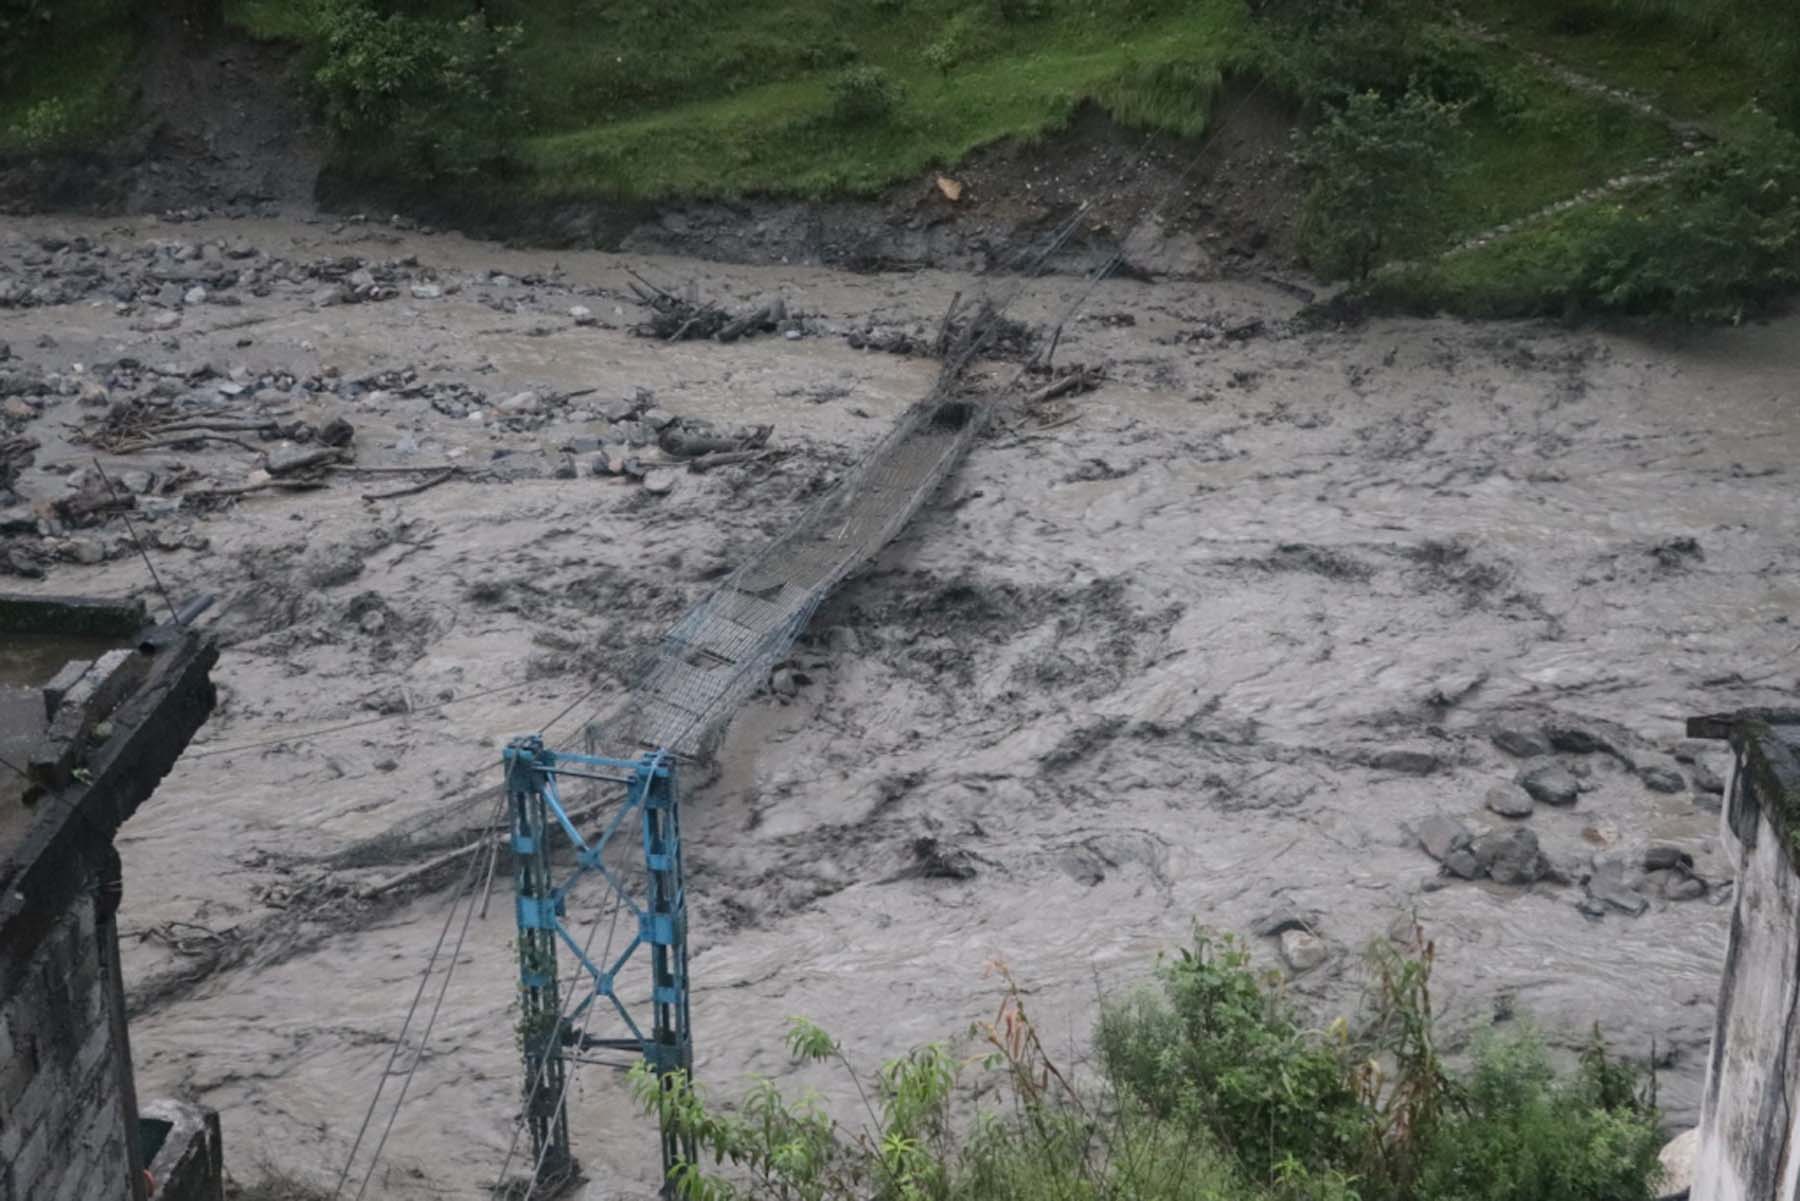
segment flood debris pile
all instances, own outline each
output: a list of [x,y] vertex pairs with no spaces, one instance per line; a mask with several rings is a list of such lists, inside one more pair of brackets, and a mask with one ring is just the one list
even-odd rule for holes
[[631,291],[649,312],[646,318],[632,329],[637,335],[672,342],[705,338],[726,344],[754,334],[782,332],[791,338],[802,336],[799,318],[790,318],[785,300],[777,294],[733,312],[720,301],[701,301],[697,286],[691,282],[680,296],[634,274]]

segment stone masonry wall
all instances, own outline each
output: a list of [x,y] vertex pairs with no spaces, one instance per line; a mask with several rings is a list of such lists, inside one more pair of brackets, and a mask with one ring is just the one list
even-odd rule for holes
[[0,1000],[0,1201],[126,1201],[133,1195],[128,1170],[126,1085],[119,1066],[128,1051],[120,1046],[115,1020],[111,956],[118,954],[113,926],[98,916],[94,887],[81,888],[32,953],[24,971],[8,973],[14,988]]
[[1736,751],[1722,819],[1721,839],[1737,865],[1734,905],[1694,1167],[1693,1201],[1800,1201],[1800,940],[1800,872],[1796,871],[1789,791],[1794,764],[1786,733],[1797,726],[1703,727],[1689,731],[1715,738],[1729,733]]

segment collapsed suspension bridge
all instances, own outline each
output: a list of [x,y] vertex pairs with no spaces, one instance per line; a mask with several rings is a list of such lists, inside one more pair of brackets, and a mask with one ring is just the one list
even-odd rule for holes
[[[503,794],[489,805],[477,795],[405,824],[336,858],[344,866],[390,859],[401,843],[418,848],[448,839],[467,844],[404,875],[413,877],[456,857],[466,860],[462,928],[408,1065],[398,1061],[457,912],[453,904],[333,1194],[343,1196],[389,1077],[400,1076],[399,1092],[352,1196],[364,1197],[436,1019],[480,891],[479,848],[511,858],[515,897],[520,1018],[517,1029],[524,1062],[522,1113],[500,1173],[500,1193],[516,1201],[556,1195],[579,1176],[566,1113],[569,1089],[577,1064],[643,1065],[663,1087],[692,1071],[693,1059],[678,779],[682,766],[710,759],[738,706],[765,683],[832,589],[878,553],[905,526],[965,454],[988,418],[985,396],[965,382],[966,368],[988,350],[1011,300],[1075,231],[1085,212],[1080,208],[1014,270],[1010,294],[946,312],[937,345],[942,363],[932,388],[805,513],[678,620],[641,664],[625,697],[584,726],[580,751],[549,747],[545,734],[592,694],[585,694],[530,736],[515,739],[503,750]],[[605,890],[602,913],[579,942],[568,926],[568,898],[583,881]],[[674,1167],[693,1158],[665,1126],[660,1141],[666,1189]],[[507,1178],[524,1131],[530,1134],[531,1171],[523,1181]],[[487,831],[506,831],[505,852]],[[575,965],[569,979],[558,966],[566,956]],[[609,927],[600,949],[593,946],[602,923]]]
[[[786,532],[735,571],[666,634],[633,692],[608,716],[589,725],[583,754],[550,750],[538,735],[515,740],[504,752],[515,884],[525,1080],[524,1113],[535,1163],[526,1193],[567,1180],[576,1173],[566,1113],[570,1058],[589,1051],[634,1052],[659,1079],[692,1072],[687,936],[677,780],[680,763],[709,757],[736,707],[768,678],[832,588],[876,554],[907,523],[965,453],[986,417],[981,399],[957,391],[963,368],[979,349],[993,311],[983,306],[946,358],[937,383],[831,491]],[[566,899],[576,882],[593,878],[607,888],[615,922],[625,912],[627,945],[616,955],[595,956],[565,926]],[[598,836],[584,838],[564,794],[564,781],[584,781],[624,789]],[[605,857],[615,837],[635,832],[641,837],[641,874],[618,870]],[[649,990],[621,989],[621,973],[641,949],[649,960]],[[661,1139],[664,1174],[694,1155],[665,1128]],[[573,953],[580,983],[565,990],[556,965],[563,950]],[[574,867],[558,879],[551,849],[565,840],[573,850]],[[619,1034],[590,1034],[595,1017],[615,1019]]]

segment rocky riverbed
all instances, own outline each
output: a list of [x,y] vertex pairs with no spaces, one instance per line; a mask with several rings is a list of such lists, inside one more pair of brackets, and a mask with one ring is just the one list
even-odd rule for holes
[[[1732,880],[1714,838],[1723,763],[1679,734],[1688,714],[1790,699],[1797,680],[1795,322],[1661,341],[1543,327],[1397,320],[1326,329],[1294,321],[1300,302],[1273,285],[1192,280],[1104,284],[1060,334],[1057,361],[1104,369],[1099,389],[1033,407],[1012,403],[922,517],[821,611],[781,677],[737,719],[716,768],[691,778],[686,803],[698,1072],[727,1092],[753,1074],[789,1077],[780,1035],[789,1014],[821,1019],[863,1064],[963,1030],[995,1002],[995,958],[1031,989],[1039,1023],[1078,1062],[1099,993],[1129,988],[1197,922],[1245,935],[1324,1019],[1356,1003],[1360,949],[1418,921],[1437,944],[1436,994],[1454,1041],[1526,1019],[1572,1046],[1597,1022],[1626,1054],[1657,1056],[1670,1123],[1691,1124],[1703,1075]],[[528,252],[362,222],[24,220],[0,232],[1,567],[7,588],[157,596],[216,593],[208,620],[224,641],[218,714],[155,799],[124,830],[126,956],[141,1090],[190,1095],[222,1110],[233,1173],[335,1178],[448,904],[439,890],[357,898],[393,865],[343,866],[335,854],[494,780],[500,745],[571,707],[562,735],[627,677],[633,656],[747,551],[780,529],[932,382],[929,347],[949,298],[990,284],[945,272],[864,275],[585,253]],[[518,1087],[508,909],[475,922],[372,1194],[483,1197],[510,1140]],[[589,1068],[572,1098],[576,1148],[594,1178],[649,1195],[656,1144],[614,1075]],[[644,283],[740,314],[781,296],[780,317],[729,343],[642,337]],[[1024,286],[1010,313],[1038,330],[1066,312],[1082,283],[1056,278]],[[976,385],[1008,397],[1018,355],[980,368]],[[837,1104],[848,1085],[800,1074]]]

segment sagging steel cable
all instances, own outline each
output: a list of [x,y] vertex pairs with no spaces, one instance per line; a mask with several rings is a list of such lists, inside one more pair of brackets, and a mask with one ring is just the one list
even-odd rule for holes
[[301,733],[275,737],[221,747],[203,747],[183,757],[187,759],[199,759],[286,744],[304,744],[320,737],[438,711],[474,700],[517,691],[542,681],[529,679],[487,689],[409,709],[400,713],[382,714]]
[[[444,923],[420,976],[419,983],[348,1154],[331,1194],[332,1201],[337,1201],[353,1167],[380,1101],[442,951],[459,904],[466,897],[470,903],[450,964],[446,970],[439,994],[420,1040],[418,1053],[414,1058],[356,1196],[361,1198],[378,1163],[440,1009],[464,941],[475,905],[472,882],[482,857],[471,854],[460,888],[462,894],[446,911]],[[547,733],[594,694],[601,685],[595,683],[541,727]],[[503,815],[507,798],[503,792],[496,800],[486,825],[493,827]],[[495,762],[489,757],[485,766],[492,767]],[[486,770],[480,766],[471,771]]]
[[[425,1055],[430,1039],[463,949],[476,907],[477,895],[474,887],[475,867],[480,861],[479,856],[471,856],[469,860],[470,870],[463,900],[466,904],[463,920],[452,954],[444,972],[430,1015],[419,1038],[417,1049],[402,1081],[400,1090],[369,1161],[367,1168],[355,1196],[355,1201],[361,1201],[374,1174],[417,1070]],[[497,805],[494,814],[496,821],[500,815],[501,807]],[[449,911],[452,916],[457,908],[453,903]]]
[[[378,1081],[343,1167],[331,1193],[333,1201],[340,1196],[355,1162],[400,1053],[453,923],[457,905],[453,903],[446,912],[444,922],[419,980],[419,984]],[[478,856],[471,856],[461,887],[466,894],[472,887]],[[370,1163],[368,1173],[372,1174],[387,1136],[386,1129]],[[491,820],[497,820],[502,812],[502,804],[496,803]],[[356,1196],[361,1197],[370,1176],[366,1175]],[[393,1113],[397,1114],[400,1104],[404,1099],[404,1086],[400,1101],[395,1103]],[[417,1058],[407,1074],[407,1083],[417,1065]],[[459,935],[457,947],[460,952],[462,936]],[[387,1129],[391,1129],[393,1118],[391,1114]],[[425,1042],[421,1039],[421,1053]],[[439,1005],[443,994],[440,989]],[[435,1021],[436,1007],[432,1014]],[[445,981],[447,987],[449,972]]]

